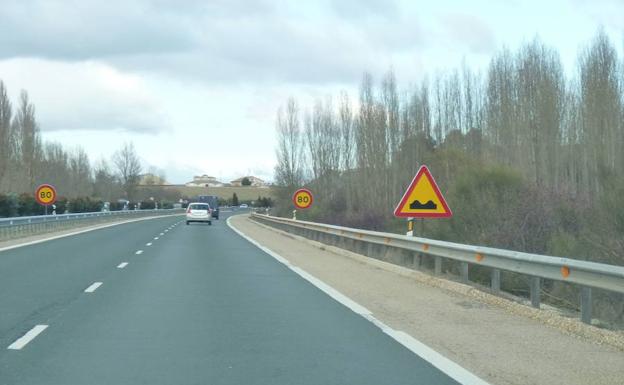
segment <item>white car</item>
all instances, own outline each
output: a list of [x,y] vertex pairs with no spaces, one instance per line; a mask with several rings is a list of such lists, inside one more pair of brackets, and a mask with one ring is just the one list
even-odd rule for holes
[[243,208],[248,208],[248,205],[246,204],[242,204],[238,207]]
[[187,208],[186,215],[186,224],[188,225],[192,222],[202,222],[207,223],[210,225],[213,223],[211,222],[212,216],[212,210],[209,204],[205,203],[190,203]]

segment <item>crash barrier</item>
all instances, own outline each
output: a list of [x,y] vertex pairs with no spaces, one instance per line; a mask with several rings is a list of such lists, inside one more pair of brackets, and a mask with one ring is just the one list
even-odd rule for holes
[[534,254],[479,246],[467,245],[416,237],[337,226],[270,216],[252,212],[251,218],[261,223],[323,243],[396,264],[418,269],[424,257],[431,257],[434,261],[434,274],[441,275],[443,263],[447,260],[458,261],[460,268],[460,280],[468,284],[470,266],[482,266],[490,269],[490,289],[495,293],[500,293],[501,271],[513,272],[530,276],[529,292],[532,307],[540,308],[541,300],[541,288],[544,280],[562,281],[580,287],[580,317],[582,322],[591,324],[592,314],[592,289],[601,289],[617,293],[624,294],[624,267],[572,259]]
[[157,209],[152,210],[132,210],[101,212],[79,213],[52,215],[45,215],[21,217],[0,218],[0,241],[18,238],[72,228],[92,225],[100,223],[136,218],[165,215],[183,214],[185,210],[179,209]]

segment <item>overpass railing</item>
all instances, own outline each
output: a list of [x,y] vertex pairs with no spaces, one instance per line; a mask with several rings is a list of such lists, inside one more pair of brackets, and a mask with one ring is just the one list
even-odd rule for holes
[[428,256],[434,258],[434,273],[439,276],[442,272],[442,265],[445,260],[459,261],[461,282],[468,283],[469,266],[483,266],[491,269],[490,285],[493,292],[500,292],[500,271],[519,273],[530,277],[529,291],[532,307],[540,308],[542,281],[546,279],[565,282],[580,287],[581,320],[586,323],[591,323],[592,313],[592,288],[601,289],[617,293],[624,294],[624,267],[567,258],[540,255],[494,248],[468,245],[389,233],[363,230],[252,213],[252,219],[310,239],[397,264],[419,266],[421,256]]

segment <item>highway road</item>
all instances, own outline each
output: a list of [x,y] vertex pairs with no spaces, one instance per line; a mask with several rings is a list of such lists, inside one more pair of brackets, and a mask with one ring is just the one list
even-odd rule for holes
[[454,380],[400,344],[367,319],[355,313],[243,238],[227,226],[225,214],[211,226],[197,224],[186,226],[180,216],[129,223],[0,252],[0,384],[393,384],[457,384]]

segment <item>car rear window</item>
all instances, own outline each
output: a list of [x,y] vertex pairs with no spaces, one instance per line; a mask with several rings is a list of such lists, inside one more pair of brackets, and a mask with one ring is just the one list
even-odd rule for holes
[[209,210],[209,205],[207,204],[191,204],[190,207],[191,210]]

